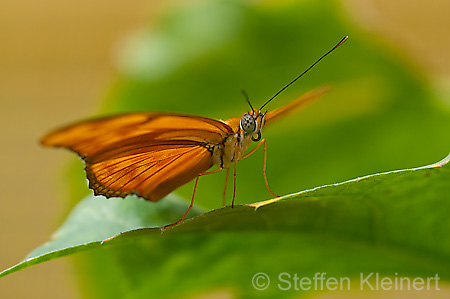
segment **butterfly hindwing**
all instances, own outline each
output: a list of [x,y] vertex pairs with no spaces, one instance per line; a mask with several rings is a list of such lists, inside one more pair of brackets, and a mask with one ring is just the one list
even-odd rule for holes
[[124,197],[129,194],[132,193],[151,201],[158,201],[166,195],[181,186],[195,178],[198,174],[204,172],[210,168],[213,164],[212,154],[206,148],[199,144],[179,145],[167,146],[167,144],[162,148],[155,145],[154,150],[148,150],[142,153],[105,160],[91,164],[87,161],[86,168],[90,188],[94,190],[96,195],[100,194],[109,197]]

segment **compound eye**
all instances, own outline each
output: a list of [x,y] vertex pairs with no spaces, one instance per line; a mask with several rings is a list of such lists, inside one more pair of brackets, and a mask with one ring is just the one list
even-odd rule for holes
[[247,113],[243,115],[240,122],[240,127],[241,125],[242,130],[249,134],[254,132],[256,129],[256,121],[253,116]]

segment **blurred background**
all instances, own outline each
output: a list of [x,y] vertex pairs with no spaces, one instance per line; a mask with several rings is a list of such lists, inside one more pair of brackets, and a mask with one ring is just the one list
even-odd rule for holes
[[[30,251],[46,241],[61,223],[76,200],[88,192],[82,179],[74,185],[70,181],[73,176],[83,177],[82,166],[67,166],[70,153],[41,148],[37,142],[46,132],[60,125],[98,114],[130,110],[176,111],[224,119],[239,115],[248,108],[238,90],[244,87],[257,107],[346,35],[350,35],[349,41],[314,69],[305,79],[281,96],[268,110],[283,105],[309,89],[329,83],[334,87],[329,96],[289,122],[284,122],[267,132],[269,179],[274,192],[288,193],[375,172],[423,165],[438,161],[450,151],[449,142],[444,140],[450,104],[450,41],[448,37],[450,2],[443,0],[424,1],[352,0],[329,1],[316,5],[311,0],[297,5],[292,1],[205,1],[89,1],[65,2],[50,0],[0,3],[0,88],[1,172],[0,224],[2,236],[0,250],[0,270],[8,268],[21,260]],[[65,258],[39,265],[0,279],[0,297],[5,298],[78,298],[82,295],[72,258]],[[255,189],[261,189],[266,199],[263,179],[259,177],[262,158],[261,153],[239,167],[242,186],[247,186],[254,178],[256,186],[240,191],[239,203],[245,203]],[[202,188],[197,202],[208,209],[220,206],[221,200],[216,188]],[[303,169],[285,171],[302,181],[295,184],[279,175],[294,155]],[[221,186],[224,176],[205,179],[204,185]],[[190,196],[191,185],[180,189],[180,194]],[[362,118],[380,123],[376,126],[361,122]],[[299,152],[295,144],[303,142],[303,148]],[[193,82],[188,79],[193,76],[200,79]],[[386,136],[388,129],[396,132]],[[340,171],[323,171],[328,168]]]

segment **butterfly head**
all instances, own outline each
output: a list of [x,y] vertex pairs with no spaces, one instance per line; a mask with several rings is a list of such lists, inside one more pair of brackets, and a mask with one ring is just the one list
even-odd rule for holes
[[261,138],[261,130],[264,124],[264,120],[266,113],[261,113],[261,111],[255,112],[257,111],[252,111],[251,113],[247,113],[243,115],[240,121],[240,127],[242,131],[243,131],[246,136],[250,135],[252,140],[256,142],[260,140]]

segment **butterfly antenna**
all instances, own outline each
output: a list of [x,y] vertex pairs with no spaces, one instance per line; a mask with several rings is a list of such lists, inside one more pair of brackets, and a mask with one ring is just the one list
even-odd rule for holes
[[244,96],[247,102],[252,110],[253,111],[255,111],[253,107],[250,102],[248,95],[244,89],[242,89],[241,92]]
[[341,41],[325,54],[321,57],[308,68],[302,73],[292,81],[285,86],[280,90],[271,98],[263,105],[261,106],[260,110],[261,110],[270,102],[277,96],[287,88],[295,82],[312,68],[319,62],[338,47],[345,42],[348,38],[348,36],[345,36]]

